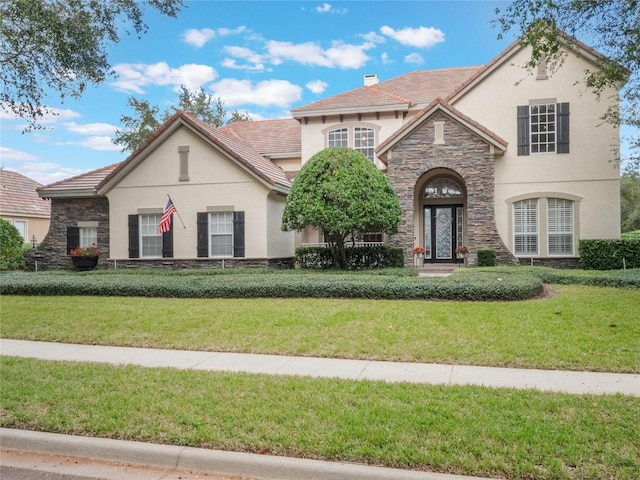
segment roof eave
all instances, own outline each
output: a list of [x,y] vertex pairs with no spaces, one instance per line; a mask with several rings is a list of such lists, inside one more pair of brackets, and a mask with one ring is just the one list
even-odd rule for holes
[[297,119],[301,119],[308,117],[331,116],[364,113],[389,112],[410,110],[411,106],[411,103],[400,103],[396,104],[364,107],[337,108],[329,109],[305,110],[301,111],[291,110],[293,118]]
[[95,188],[91,188],[77,189],[70,188],[68,189],[58,189],[52,190],[42,189],[38,190],[39,196],[44,199],[74,198],[89,198],[99,196],[101,196],[96,190]]

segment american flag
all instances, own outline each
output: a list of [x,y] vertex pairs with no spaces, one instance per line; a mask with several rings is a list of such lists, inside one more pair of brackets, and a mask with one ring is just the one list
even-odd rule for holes
[[163,213],[158,227],[159,233],[163,233],[169,231],[171,227],[171,222],[172,214],[177,211],[170,197]]

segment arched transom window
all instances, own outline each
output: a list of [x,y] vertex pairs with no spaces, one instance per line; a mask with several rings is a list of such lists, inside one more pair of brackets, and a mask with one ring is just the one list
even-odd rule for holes
[[423,197],[426,198],[447,198],[462,197],[462,190],[459,184],[455,180],[448,178],[436,178],[427,184],[424,190]]

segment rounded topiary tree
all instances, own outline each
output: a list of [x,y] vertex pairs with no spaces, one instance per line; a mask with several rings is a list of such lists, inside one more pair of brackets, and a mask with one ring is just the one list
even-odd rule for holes
[[361,153],[349,148],[339,147],[330,147],[319,152],[306,162],[294,181],[289,193],[283,214],[282,229],[286,231],[300,231],[309,226],[322,229],[332,254],[335,266],[342,269],[348,267],[345,249],[347,238],[356,232],[379,231],[390,234],[396,233],[400,222],[401,210],[396,194],[387,179],[374,164]]
[[24,241],[18,230],[10,223],[4,219],[0,219],[0,270],[10,270],[23,268],[25,264],[23,246]]

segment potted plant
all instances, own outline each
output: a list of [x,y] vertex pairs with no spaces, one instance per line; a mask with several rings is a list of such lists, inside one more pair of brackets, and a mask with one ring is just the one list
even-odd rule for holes
[[420,260],[423,258],[426,251],[424,247],[418,246],[413,249],[414,259],[416,266],[420,266]]
[[90,270],[96,266],[99,258],[99,251],[94,242],[89,246],[83,247],[79,246],[71,250],[70,254],[74,267],[79,270]]
[[461,245],[456,248],[455,252],[458,257],[458,258],[462,258],[466,267],[466,256],[467,256],[469,252],[467,247],[462,245]]

